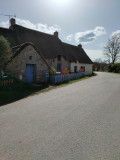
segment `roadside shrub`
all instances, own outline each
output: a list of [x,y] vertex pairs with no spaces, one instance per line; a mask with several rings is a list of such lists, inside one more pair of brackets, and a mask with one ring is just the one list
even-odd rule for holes
[[114,63],[116,64],[111,64],[109,67],[109,72],[111,72],[120,73],[120,63]]
[[50,67],[49,74],[51,75],[55,75],[57,71],[56,70],[54,67]]

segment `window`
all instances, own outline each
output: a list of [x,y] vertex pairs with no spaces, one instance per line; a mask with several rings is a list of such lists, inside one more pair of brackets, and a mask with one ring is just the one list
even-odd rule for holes
[[32,60],[32,56],[29,56],[29,60]]
[[74,72],[77,73],[77,66],[74,66]]
[[61,61],[61,55],[58,55],[58,61]]
[[85,66],[81,66],[80,68],[80,72],[85,72]]

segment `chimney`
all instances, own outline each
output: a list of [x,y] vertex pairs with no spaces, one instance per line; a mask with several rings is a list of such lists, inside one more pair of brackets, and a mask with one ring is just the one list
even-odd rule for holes
[[10,21],[10,25],[11,27],[16,24],[16,22],[14,18],[11,18]]
[[82,46],[80,43],[78,46],[81,50]]
[[58,32],[56,31],[55,30],[54,35],[56,38],[60,38],[58,36]]

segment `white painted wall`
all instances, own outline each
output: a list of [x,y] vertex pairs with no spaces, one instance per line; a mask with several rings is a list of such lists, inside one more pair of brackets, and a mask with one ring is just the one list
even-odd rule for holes
[[85,75],[91,75],[92,74],[92,70],[93,64],[91,64],[79,63],[77,60],[77,63],[71,63],[70,70],[72,72],[74,72],[74,66],[77,66],[77,72],[79,72],[79,71],[81,67],[81,66],[85,67]]

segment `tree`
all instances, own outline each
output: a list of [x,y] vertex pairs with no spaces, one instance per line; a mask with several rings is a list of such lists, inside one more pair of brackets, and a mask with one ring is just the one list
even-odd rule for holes
[[94,61],[94,65],[93,69],[96,71],[98,71],[103,70],[101,71],[106,70],[107,66],[106,62],[104,61],[100,58],[95,60]]
[[6,40],[8,39],[6,39],[2,36],[0,36],[0,70],[1,72],[5,70],[5,67],[9,59],[11,58],[12,54],[12,53],[9,42]]
[[104,55],[105,55],[108,62],[108,63],[112,63],[113,64],[119,60],[120,56],[120,35],[116,34],[115,34],[107,41],[109,42],[105,45],[104,50]]

